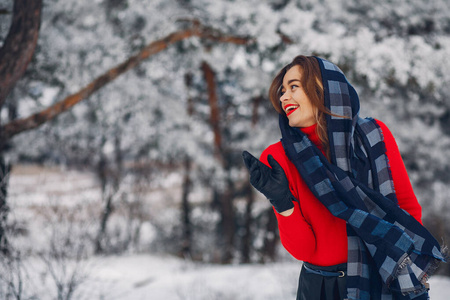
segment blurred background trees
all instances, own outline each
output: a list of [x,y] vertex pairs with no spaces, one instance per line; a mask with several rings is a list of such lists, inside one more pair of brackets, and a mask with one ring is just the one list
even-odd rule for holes
[[[243,148],[257,155],[267,146],[280,138],[276,115],[267,98],[268,87],[276,71],[298,54],[316,55],[329,59],[341,67],[360,95],[363,116],[372,116],[385,122],[396,137],[416,193],[424,210],[424,223],[439,239],[448,240],[449,234],[447,197],[450,193],[450,100],[450,62],[447,58],[450,48],[450,3],[445,0],[348,1],[338,0],[236,0],[232,1],[182,0],[77,0],[43,0],[39,36],[32,60],[1,106],[1,124],[3,131],[12,122],[42,111],[76,93],[99,76],[137,54],[154,41],[169,41],[171,34],[201,27],[203,31],[170,44],[92,94],[85,100],[39,127],[2,140],[4,157],[10,166],[32,163],[88,171],[94,174],[102,194],[98,197],[98,214],[91,217],[97,222],[90,234],[93,253],[120,253],[124,251],[164,251],[208,262],[262,262],[276,259],[277,251],[276,221],[269,204],[249,186],[247,173],[240,160]],[[13,16],[13,1],[0,0],[0,44],[5,48]],[[144,224],[150,224],[157,234],[149,245],[142,246]]]

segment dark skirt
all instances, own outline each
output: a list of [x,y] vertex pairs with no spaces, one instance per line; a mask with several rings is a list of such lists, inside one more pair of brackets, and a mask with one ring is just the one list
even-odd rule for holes
[[300,274],[297,295],[297,300],[341,300],[345,299],[347,294],[346,285],[346,269],[347,263],[336,265],[323,267],[321,266],[317,266],[304,262]]

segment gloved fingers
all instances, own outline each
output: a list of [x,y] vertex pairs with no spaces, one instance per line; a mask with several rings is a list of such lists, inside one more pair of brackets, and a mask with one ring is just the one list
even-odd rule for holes
[[254,163],[254,159],[255,160],[257,159],[251,154],[247,151],[244,150],[242,153],[243,159],[246,166],[249,171]]
[[284,170],[283,169],[279,163],[274,159],[272,155],[268,155],[268,162],[269,164],[272,168],[272,173],[275,175],[281,174],[281,173],[285,176]]
[[262,177],[262,174],[260,170],[259,169],[255,169],[254,171],[250,173],[250,182],[255,188],[260,189]]
[[266,168],[269,169],[269,168],[248,152],[244,151],[242,155],[243,155],[244,162],[249,172],[250,176],[250,183],[256,188],[260,187],[261,183],[262,185],[263,174]]
[[253,156],[253,155],[246,151],[244,151],[243,154],[244,162],[246,166],[250,173],[255,172],[253,171],[259,170],[260,172],[264,172],[266,168],[267,169],[270,169],[258,159]]

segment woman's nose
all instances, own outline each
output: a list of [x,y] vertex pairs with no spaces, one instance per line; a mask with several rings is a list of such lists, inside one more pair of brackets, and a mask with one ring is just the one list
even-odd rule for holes
[[288,92],[287,91],[283,93],[284,94],[280,96],[280,101],[282,102],[290,99],[290,96]]

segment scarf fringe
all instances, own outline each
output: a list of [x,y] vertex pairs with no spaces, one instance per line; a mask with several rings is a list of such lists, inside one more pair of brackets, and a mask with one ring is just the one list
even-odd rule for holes
[[433,259],[426,273],[427,277],[429,277],[433,275],[439,266],[441,262],[447,263],[449,261],[450,257],[450,255],[448,247],[446,244],[442,244],[440,248],[440,252],[443,258],[442,261],[438,259]]
[[[430,262],[430,264],[427,269],[424,273],[421,278],[416,278],[421,282],[421,286],[414,289],[410,289],[402,291],[402,295],[406,296],[411,293],[413,293],[416,295],[426,292],[429,288],[427,282],[429,279],[435,272],[438,268],[441,262],[448,262],[450,256],[449,251],[447,245],[442,244],[440,250],[441,256],[442,254],[443,259],[433,258]],[[399,265],[394,275],[393,276],[391,281],[396,280],[401,273],[404,268],[412,264],[412,261],[409,254],[402,261]]]

